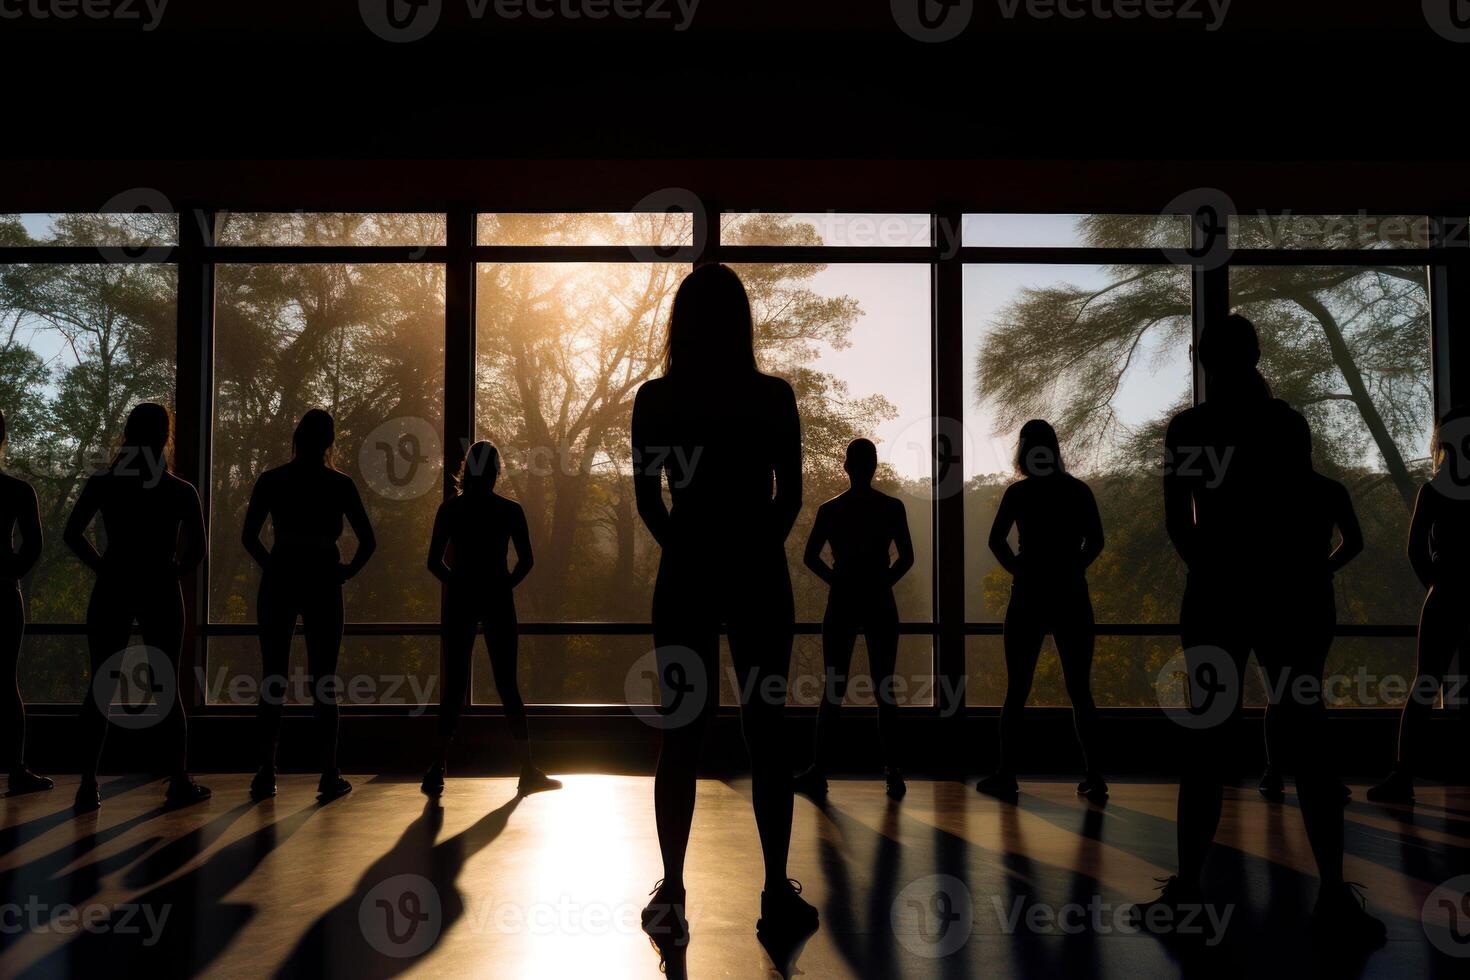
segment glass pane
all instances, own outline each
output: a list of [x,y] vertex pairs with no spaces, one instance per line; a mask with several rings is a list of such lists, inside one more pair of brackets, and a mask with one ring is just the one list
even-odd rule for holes
[[904,501],[915,550],[915,566],[895,588],[900,617],[908,622],[932,619],[932,431],[930,340],[930,273],[928,265],[741,265],[735,265],[752,299],[762,369],[786,378],[796,391],[803,432],[803,508],[787,544],[795,590],[797,620],[821,620],[828,588],[803,566],[802,555],[819,505],[850,487],[842,466],[848,442],[867,437],[877,444],[881,468],[873,486]]
[[[23,584],[29,622],[83,622],[94,578],[63,543],[62,529],[85,477],[106,465],[118,442],[126,414],[139,402],[156,401],[173,408],[175,387],[176,271],[173,266],[142,264],[0,266],[0,314],[6,322],[5,342],[0,347],[0,408],[6,420],[5,471],[30,482],[37,493],[44,536],[43,556]],[[22,672],[49,671],[57,666],[26,657]],[[34,677],[23,681],[47,690],[50,682]]]
[[1190,215],[1021,214],[965,214],[962,219],[962,243],[966,246],[997,247],[1037,247],[1152,248],[1188,248],[1191,238]]
[[1424,268],[1283,268],[1239,267],[1231,270],[1231,299],[1235,309],[1255,322],[1261,338],[1261,370],[1276,395],[1300,410],[1312,426],[1316,469],[1348,487],[1365,534],[1365,551],[1335,577],[1340,623],[1415,624],[1424,594],[1403,553],[1409,518],[1419,484],[1428,477],[1428,451],[1434,423],[1428,289]]
[[305,245],[390,246],[443,245],[445,241],[445,216],[439,213],[243,213],[221,212],[216,221],[216,242],[221,245],[251,245],[300,246]]
[[673,248],[693,244],[694,222],[692,213],[678,211],[664,212],[616,213],[483,213],[478,216],[477,240],[480,245],[571,246],[653,246]]
[[824,212],[796,213],[749,212],[745,213],[726,213],[721,216],[721,243],[726,245],[771,246],[778,245],[860,247],[921,247],[931,244],[930,216],[926,214],[889,214]]
[[[652,684],[656,674],[652,659],[653,644],[651,636],[578,635],[574,636],[523,635],[519,638],[518,687],[526,704],[614,705],[658,703]],[[477,640],[472,656],[472,703],[500,705],[483,638]]]
[[[336,419],[335,465],[356,481],[377,534],[378,550],[362,573],[346,587],[347,620],[438,622],[440,588],[423,563],[431,525],[442,491],[444,356],[444,268],[437,265],[380,264],[366,265],[223,265],[217,271],[211,556],[211,615],[215,622],[254,622],[258,569],[238,543],[248,496],[260,472],[289,460],[293,429],[307,408],[326,408]],[[340,544],[344,555],[350,555],[356,544],[349,529]]]
[[1087,575],[1099,622],[1175,622],[1184,574],[1165,533],[1157,462],[1167,419],[1192,401],[1190,270],[1172,265],[1084,267],[1008,266],[967,266],[964,290],[964,334],[970,397],[966,410],[966,618],[971,621],[1002,621],[1011,583],[985,544],[1002,492],[1012,480],[1015,435],[1028,418],[1047,418],[1058,431],[1068,469],[1089,483],[1098,501],[1107,547]]
[[[1177,636],[1097,636],[1091,680],[1095,703],[1100,707],[1152,707],[1160,704],[1158,677],[1168,663],[1181,649]],[[998,635],[968,636],[966,644],[967,703],[972,706],[999,706],[1004,702],[1007,680],[1002,636]],[[1053,640],[1048,636],[1042,649],[1028,706],[1070,707],[1060,662]]]
[[89,655],[85,636],[41,636],[29,634],[24,637],[21,649],[17,677],[22,699],[29,705],[52,703],[76,704],[87,698],[90,681]]
[[[932,636],[924,635],[900,635],[893,684],[894,698],[900,706],[928,706],[935,703]],[[821,701],[825,676],[821,637],[816,635],[796,636],[790,673],[787,704],[816,707]],[[848,685],[843,704],[851,706],[876,707],[877,693],[868,658],[865,638],[859,636],[848,673]],[[727,647],[722,651],[725,676],[722,680],[722,704],[738,704],[736,680]]]
[[[441,641],[435,636],[348,636],[344,640],[337,671],[341,704],[403,705],[434,704],[440,700],[439,654]],[[240,637],[212,637],[208,643],[208,670],[200,682],[201,695],[208,704],[256,706],[262,678],[259,642],[255,636]],[[306,672],[305,638],[298,636],[293,641],[285,697],[288,704],[310,704],[310,685]]]
[[141,211],[134,213],[46,213],[0,214],[0,246],[15,247],[44,245],[65,246],[149,247],[177,245],[179,216],[175,214]]
[[1228,241],[1231,248],[1270,248],[1357,249],[1380,248],[1429,248],[1432,243],[1432,227],[1429,217],[1414,215],[1258,215],[1230,215],[1228,225]]

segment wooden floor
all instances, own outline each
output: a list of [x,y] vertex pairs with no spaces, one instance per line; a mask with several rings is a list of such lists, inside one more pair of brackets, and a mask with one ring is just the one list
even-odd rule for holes
[[[251,804],[243,775],[200,777],[216,790],[213,801],[180,812],[161,809],[161,785],[119,778],[106,785],[103,811],[77,820],[69,811],[75,776],[49,793],[4,800],[0,847],[0,977],[256,976],[657,977],[658,959],[638,929],[637,913],[659,873],[649,778],[570,774],[563,790],[517,800],[510,779],[452,779],[440,805],[428,805],[412,780],[359,776],[351,796],[319,806],[310,776],[285,776],[275,801]],[[888,802],[878,781],[835,781],[825,808],[798,797],[790,868],[822,915],[822,927],[790,960],[776,965],[754,934],[762,869],[745,782],[703,781],[689,857],[689,977],[1150,977],[1209,972],[1235,976],[1306,976],[1329,973],[1300,938],[1317,887],[1296,806],[1269,806],[1250,788],[1231,791],[1209,874],[1208,897],[1230,918],[1224,939],[1204,954],[1181,958],[1156,939],[1117,927],[1115,909],[1154,895],[1154,877],[1173,869],[1173,786],[1159,783],[1118,783],[1106,808],[1078,801],[1069,782],[1026,782],[1018,806],[981,797],[964,783],[915,781],[901,805]],[[1348,809],[1348,871],[1389,925],[1390,944],[1346,972],[1364,976],[1467,976],[1469,960],[1437,952],[1420,915],[1437,884],[1470,872],[1470,794],[1430,787],[1413,810],[1354,802]]]

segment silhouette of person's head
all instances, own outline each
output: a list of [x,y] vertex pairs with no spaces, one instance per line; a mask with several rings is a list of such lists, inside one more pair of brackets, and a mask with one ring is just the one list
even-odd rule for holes
[[487,441],[479,441],[472,445],[461,465],[456,480],[459,492],[463,495],[472,497],[489,495],[493,491],[500,473],[500,455],[496,447]]
[[1207,323],[1201,331],[1198,347],[1199,361],[1206,374],[1207,398],[1256,397],[1270,397],[1270,389],[1257,368],[1261,353],[1256,329],[1251,321],[1238,314],[1231,314],[1222,320]]
[[293,459],[320,465],[330,465],[330,454],[335,441],[335,425],[332,416],[323,409],[311,409],[306,412],[298,423],[292,438]]
[[135,406],[125,420],[122,439],[122,450],[113,461],[114,470],[124,462],[134,458],[134,453],[142,456],[144,462],[151,468],[168,467],[167,450],[172,438],[173,429],[171,412],[161,404],[145,402]]
[[878,465],[877,450],[874,443],[864,437],[851,441],[847,447],[843,467],[854,487],[865,487],[871,484]]
[[745,289],[737,274],[726,265],[708,264],[697,268],[685,277],[677,291],[671,309],[665,353],[665,376],[705,379],[756,372],[752,313]]
[[1023,476],[1032,477],[1050,476],[1065,471],[1057,435],[1053,427],[1046,420],[1032,419],[1023,425],[1018,436],[1015,463],[1016,471]]
[[1449,470],[1458,473],[1470,469],[1470,406],[1455,406],[1450,409],[1438,420],[1433,434],[1431,455],[1433,470],[1436,477],[1440,477],[1445,464],[1449,463]]

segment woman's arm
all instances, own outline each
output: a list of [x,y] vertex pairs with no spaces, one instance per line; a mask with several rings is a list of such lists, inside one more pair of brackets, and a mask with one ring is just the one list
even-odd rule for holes
[[341,566],[342,582],[349,580],[361,571],[376,550],[376,537],[356,484],[350,478],[345,480],[344,514],[357,539],[357,546],[351,563]]
[[1430,549],[1430,538],[1434,520],[1434,505],[1435,493],[1428,484],[1421,487],[1416,499],[1408,535],[1407,554],[1411,566],[1417,577],[1426,589],[1432,586],[1436,578],[1434,557]]
[[1180,459],[1180,435],[1176,429],[1180,422],[1177,417],[1170,422],[1165,435],[1163,489],[1166,532],[1177,553],[1188,568],[1194,560],[1196,529],[1194,518],[1192,484],[1176,471],[1172,461]]
[[1104,547],[1104,533],[1101,519],[1095,496],[1089,487],[1083,484],[1084,497],[1083,512],[1083,530],[1084,538],[1080,557],[1082,568],[1086,569],[1098,558]]
[[26,576],[35,565],[41,553],[43,541],[43,534],[40,522],[37,497],[33,488],[27,483],[20,483],[17,494],[17,527],[21,540],[19,550],[9,556],[7,576],[17,581]]
[[1334,574],[1362,552],[1364,545],[1364,537],[1349,493],[1344,486],[1334,481],[1332,505],[1332,515],[1341,538],[1337,546],[1330,555],[1328,561],[1329,572]]
[[906,510],[902,501],[895,499],[892,505],[893,515],[892,537],[897,551],[897,558],[889,570],[889,585],[895,585],[914,566],[914,550],[907,519]]
[[804,563],[817,577],[830,586],[834,581],[833,568],[822,558],[822,550],[829,542],[828,515],[826,506],[819,508],[804,549]]
[[102,557],[85,533],[99,511],[101,501],[96,476],[86,480],[64,528],[63,541],[87,567],[99,574],[102,568]]
[[265,486],[265,476],[256,479],[248,504],[242,530],[242,545],[251,558],[263,569],[268,565],[270,554],[261,540],[260,536],[270,509],[270,504]]
[[775,475],[776,489],[772,504],[774,527],[778,540],[784,544],[800,512],[802,504],[801,432],[799,414],[793,389],[786,381],[780,380],[778,384],[780,402],[777,407],[773,470]]
[[1013,576],[1019,575],[1021,568],[1019,557],[1011,547],[1009,541],[1009,534],[1015,522],[1014,509],[1015,484],[1004,492],[989,534],[988,543],[990,549],[1002,567]]
[[534,566],[534,556],[528,527],[523,508],[518,504],[514,504],[512,512],[511,537],[516,553],[516,562],[511,570],[508,582],[509,588],[514,589],[524,580]]
[[447,584],[450,578],[451,570],[444,560],[448,545],[449,535],[448,502],[444,502],[438,508],[432,530],[427,559],[427,568],[436,579]]
[[658,427],[647,384],[635,396],[631,427],[631,453],[635,499],[638,512],[654,540],[663,548],[668,547],[667,534],[670,516],[662,494],[662,475],[668,447],[659,448],[651,443]]
[[202,507],[197,490],[190,484],[184,481],[181,493],[182,500],[181,527],[183,547],[178,564],[178,571],[181,576],[188,574],[198,567],[207,553],[207,536],[202,514]]

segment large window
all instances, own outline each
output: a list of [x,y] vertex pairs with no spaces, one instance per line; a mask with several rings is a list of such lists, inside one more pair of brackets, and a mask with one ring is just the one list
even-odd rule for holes
[[[846,488],[842,452],[859,435],[879,445],[878,487],[905,502],[917,563],[899,587],[901,702],[922,711],[942,702],[941,685],[960,685],[970,706],[995,706],[1005,690],[1000,630],[1010,587],[984,540],[1012,471],[1015,433],[1027,418],[1048,418],[1060,432],[1069,468],[1095,489],[1108,547],[1089,575],[1100,628],[1093,682],[1101,706],[1157,705],[1160,673],[1178,652],[1176,622],[1184,572],[1164,534],[1158,469],[1164,425],[1196,397],[1193,343],[1202,310],[1238,309],[1259,325],[1266,379],[1313,424],[1316,468],[1348,486],[1368,537],[1365,553],[1336,579],[1340,631],[1329,666],[1338,706],[1386,706],[1402,700],[1420,591],[1402,554],[1411,500],[1422,479],[1451,338],[1430,303],[1431,275],[1462,275],[1457,264],[1437,261],[1430,220],[1419,216],[1230,215],[1224,248],[1197,253],[1189,215],[963,214],[956,253],[949,213],[703,212],[691,196],[665,211],[392,213],[33,214],[0,216],[0,405],[10,426],[5,468],[36,485],[47,539],[41,562],[23,584],[31,624],[21,661],[21,687],[30,701],[77,702],[87,690],[83,621],[92,578],[61,544],[61,528],[83,478],[109,457],[128,409],[143,399],[178,405],[188,479],[199,482],[211,517],[208,577],[198,583],[206,657],[191,689],[205,705],[253,704],[259,645],[253,633],[258,572],[238,543],[244,509],[255,478],[289,458],[292,429],[306,408],[325,407],[337,420],[336,464],[356,480],[378,533],[379,553],[346,591],[348,623],[340,666],[348,704],[409,705],[438,701],[440,587],[424,567],[429,527],[448,484],[444,470],[473,438],[491,439],[503,451],[503,491],[526,507],[538,562],[517,595],[523,630],[522,691],[531,704],[611,705],[649,702],[650,600],[659,554],[635,513],[627,458],[629,413],[639,385],[659,374],[673,293],[697,260],[731,263],[751,295],[760,367],[792,383],[803,422],[805,504],[788,544],[798,621],[790,701],[809,706],[820,692],[823,586],[801,563],[816,507]],[[1038,705],[1066,704],[1059,665],[1048,647],[1032,695]],[[873,703],[865,649],[858,642],[850,702]],[[473,701],[493,705],[499,697],[477,651]],[[962,487],[937,493],[934,476],[962,454]],[[956,410],[964,423],[958,446],[934,442]],[[954,657],[943,652],[962,636],[964,672]]]
[[[118,442],[127,412],[139,401],[156,401],[173,408],[175,380],[176,276],[173,266],[151,262],[0,265],[0,320],[5,324],[0,349],[0,411],[4,412],[8,432],[4,470],[29,481],[36,490],[45,542],[39,563],[22,583],[28,622],[75,624],[83,622],[94,576],[62,544],[62,529],[82,484],[91,472],[105,466]],[[130,218],[118,215],[60,214],[56,215],[0,215],[0,247],[146,246],[174,241],[173,215]],[[80,701],[87,684],[87,660],[80,636],[32,635],[26,641],[18,675],[23,696],[31,702]]]

